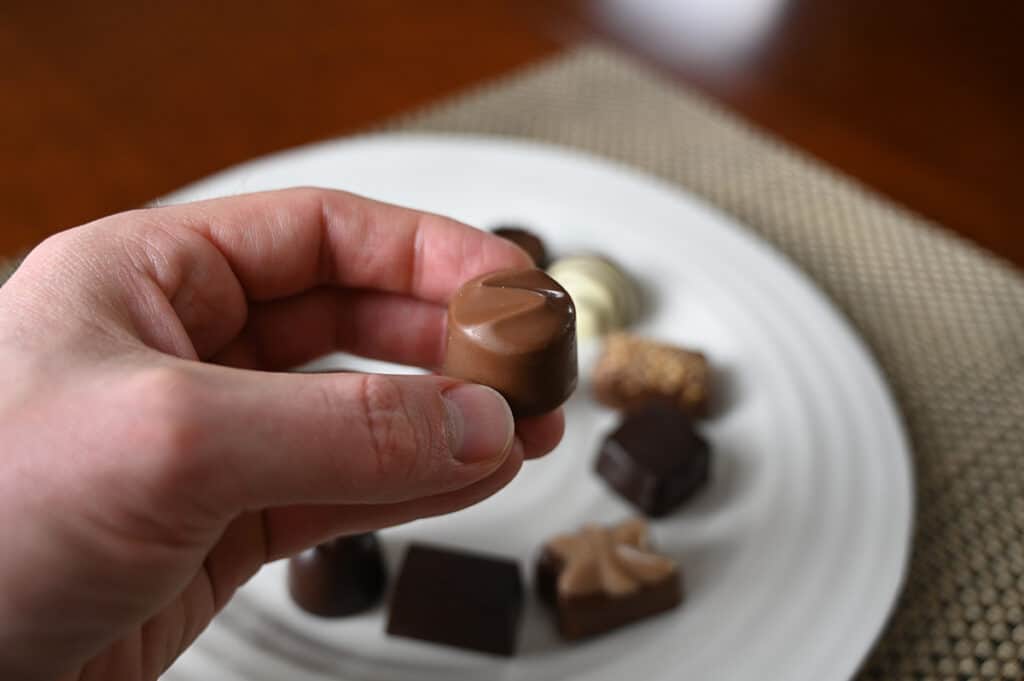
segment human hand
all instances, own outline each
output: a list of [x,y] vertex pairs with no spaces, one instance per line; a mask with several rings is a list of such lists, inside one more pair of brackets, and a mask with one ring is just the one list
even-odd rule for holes
[[0,292],[0,519],[4,526],[0,565],[0,677],[23,679],[154,679],[187,647],[238,588],[264,564],[340,534],[365,531],[460,509],[490,496],[513,478],[523,460],[552,450],[564,431],[561,411],[515,424],[507,405],[495,391],[443,377],[275,373],[337,349],[408,364],[436,368],[442,359],[446,300],[464,280],[493,269],[530,265],[527,255],[502,239],[442,218],[331,191],[301,188],[120,214],[56,235],[37,248]]

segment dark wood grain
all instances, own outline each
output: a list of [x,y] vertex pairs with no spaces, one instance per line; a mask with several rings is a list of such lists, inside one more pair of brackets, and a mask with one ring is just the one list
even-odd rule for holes
[[0,254],[24,247],[59,229],[142,204],[202,176],[251,157],[352,131],[554,52],[558,44],[526,22],[514,3],[476,3],[453,0],[348,2],[134,2],[60,3],[8,0],[0,5],[0,103],[0,178]]
[[[1018,164],[1024,153],[1024,5],[1006,0],[980,4],[949,0],[789,0],[588,0],[414,1],[250,3],[233,0],[216,3],[63,3],[7,0],[0,9],[0,178],[0,254],[14,252],[61,228],[141,204],[201,176],[256,155],[352,131],[548,55],[579,40],[607,39],[704,91],[747,118],[923,214],[1024,265],[1024,215],[1019,202],[1023,181]],[[771,14],[753,39],[735,39],[758,12]],[[653,6],[685,8],[645,23],[634,15]]]

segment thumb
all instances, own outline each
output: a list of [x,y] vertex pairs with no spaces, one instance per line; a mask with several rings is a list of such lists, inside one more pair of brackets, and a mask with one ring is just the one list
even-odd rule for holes
[[159,448],[164,461],[153,467],[157,485],[177,495],[188,489],[227,513],[280,505],[394,503],[457,490],[483,479],[499,468],[517,444],[512,412],[502,396],[490,388],[436,376],[394,376],[353,374],[283,374],[252,372],[205,365],[189,365],[183,370],[158,370],[157,386],[147,385],[143,392],[169,403],[169,415],[147,420],[171,429],[170,446]]

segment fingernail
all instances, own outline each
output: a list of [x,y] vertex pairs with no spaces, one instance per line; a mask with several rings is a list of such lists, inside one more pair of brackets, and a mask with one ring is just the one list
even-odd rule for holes
[[453,457],[464,463],[474,463],[503,458],[507,455],[514,441],[515,426],[510,408],[505,400],[497,391],[485,386],[468,383],[459,385],[443,393],[448,410]]

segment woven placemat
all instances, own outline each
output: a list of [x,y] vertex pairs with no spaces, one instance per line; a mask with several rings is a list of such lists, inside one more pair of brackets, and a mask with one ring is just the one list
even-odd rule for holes
[[888,628],[860,674],[862,679],[1021,679],[1024,656],[1024,280],[1006,264],[883,199],[819,163],[765,136],[711,103],[610,50],[590,45],[395,122],[390,128],[511,135],[567,145],[627,163],[674,182],[736,217],[793,259],[833,298],[872,347],[899,401],[913,442],[918,495],[915,542],[908,584]]

